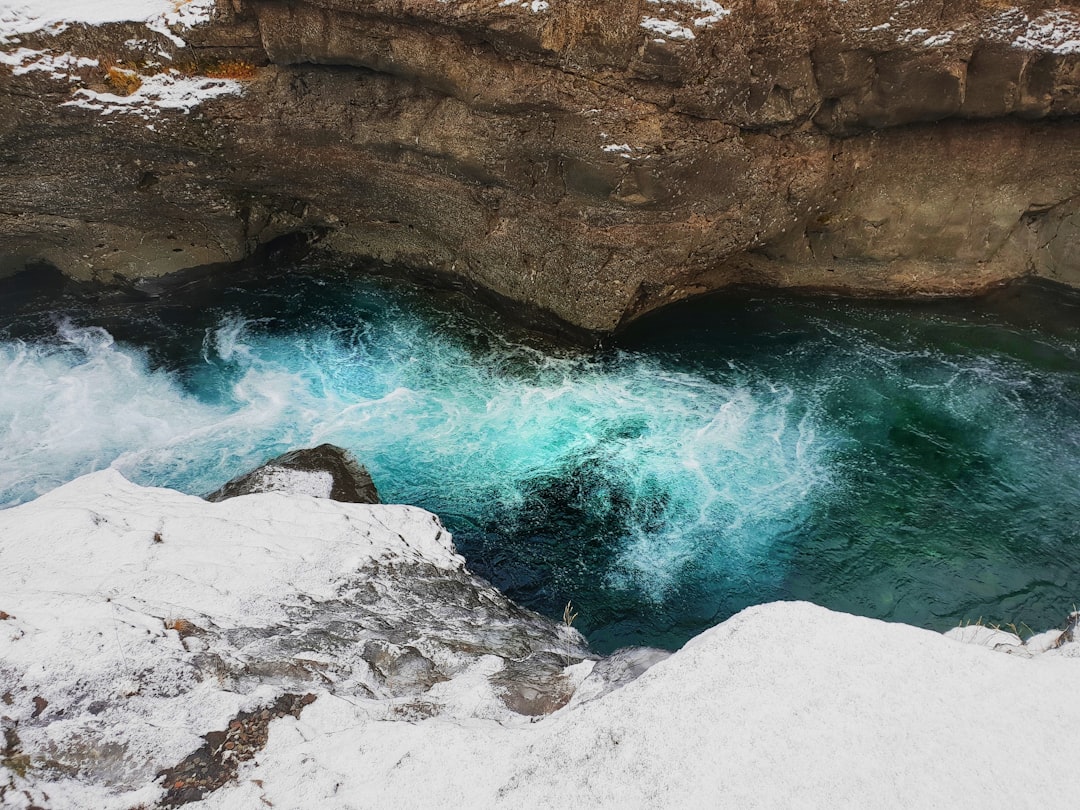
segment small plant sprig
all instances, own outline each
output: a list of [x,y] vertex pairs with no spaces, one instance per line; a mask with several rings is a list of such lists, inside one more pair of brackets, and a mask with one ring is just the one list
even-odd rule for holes
[[573,609],[572,601],[568,601],[563,612],[563,621],[566,626],[571,627],[578,616],[578,612],[574,612]]
[[[566,627],[571,628],[579,614],[573,610],[572,601],[568,601],[563,612],[563,622]],[[570,639],[568,634],[566,639],[565,662],[565,666],[569,666],[570,656]]]

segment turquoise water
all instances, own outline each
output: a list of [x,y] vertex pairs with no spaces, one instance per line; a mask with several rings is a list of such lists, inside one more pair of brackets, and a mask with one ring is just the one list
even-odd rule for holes
[[556,617],[570,598],[581,612],[578,623],[599,650],[644,643],[673,647],[751,603],[796,598],[851,612],[940,629],[978,618],[1049,628],[1080,600],[1080,333],[1077,300],[1049,287],[1007,292],[977,305],[891,306],[738,292],[670,310],[595,351],[560,347],[516,330],[473,302],[345,276],[316,278],[297,273],[228,286],[192,285],[176,296],[100,295],[93,305],[55,292],[0,290],[0,504],[14,506],[85,472],[113,465],[133,480],[202,494],[281,451],[328,441],[350,448],[368,466],[385,500],[417,504],[440,513],[472,567],[522,603]]

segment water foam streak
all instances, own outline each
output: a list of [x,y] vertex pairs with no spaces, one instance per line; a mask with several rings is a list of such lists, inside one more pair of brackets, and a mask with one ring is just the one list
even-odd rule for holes
[[13,506],[87,471],[113,465],[134,480],[199,494],[287,449],[330,441],[349,448],[369,467],[386,500],[418,504],[442,514],[474,567],[519,600],[554,614],[572,597],[600,647],[645,642],[672,645],[745,605],[777,598],[800,597],[856,612],[935,625],[958,620],[1000,595],[1035,610],[1061,595],[1080,563],[1063,528],[1080,517],[1080,374],[1073,336],[1063,341],[1016,329],[973,330],[966,321],[816,304],[744,304],[688,330],[656,330],[646,342],[594,353],[542,348],[516,340],[460,310],[419,305],[415,297],[372,286],[293,278],[287,286],[239,292],[176,331],[180,347],[163,363],[161,347],[120,342],[101,326],[60,321],[50,336],[0,342],[0,503]]

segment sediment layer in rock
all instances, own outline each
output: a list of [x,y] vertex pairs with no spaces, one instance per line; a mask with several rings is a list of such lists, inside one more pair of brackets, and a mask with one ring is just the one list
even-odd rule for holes
[[[238,261],[284,235],[302,235],[330,262],[470,284],[579,327],[603,332],[666,303],[738,282],[876,295],[965,295],[1027,274],[1080,284],[1080,123],[1080,13],[1068,2],[813,0],[809,2],[666,0],[531,3],[349,0],[221,0],[209,24],[178,31],[186,45],[134,23],[22,35],[8,42],[0,75],[0,254],[9,269],[45,260],[80,278],[140,277],[198,265]],[[203,84],[200,104],[183,108],[110,100],[84,92],[117,89],[107,67],[127,64],[154,93],[166,65]],[[39,59],[18,50],[98,60],[54,71],[25,69]]]

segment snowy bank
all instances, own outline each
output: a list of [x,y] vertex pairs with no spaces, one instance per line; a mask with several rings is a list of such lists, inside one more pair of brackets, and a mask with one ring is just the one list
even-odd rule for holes
[[41,31],[57,34],[74,24],[97,25],[119,22],[143,22],[179,44],[184,44],[173,29],[189,28],[210,22],[216,0],[112,0],[106,3],[98,0],[13,0],[0,9],[0,43],[17,40],[20,35]]
[[5,728],[0,770],[0,806],[121,809],[165,797],[159,775],[198,749],[208,734],[291,693],[315,696],[297,716],[273,716],[266,747],[238,766],[237,778],[202,799],[205,807],[508,807],[563,806],[904,807],[1069,806],[1075,793],[1067,761],[1080,729],[1080,645],[1071,640],[1030,660],[990,649],[1002,639],[974,632],[970,645],[924,630],[840,614],[800,602],[752,607],[697,638],[669,658],[645,650],[594,663],[574,632],[513,606],[488,584],[469,575],[436,516],[412,507],[337,503],[304,495],[253,494],[215,504],[166,490],[139,487],[105,470],[0,514],[0,710]]
[[[245,83],[231,78],[187,75],[167,66],[177,51],[188,44],[181,35],[211,22],[217,0],[116,0],[108,4],[83,0],[20,0],[0,8],[0,64],[11,68],[14,77],[37,72],[51,79],[73,85],[72,99],[60,105],[102,113],[134,114],[149,122],[165,111],[187,114],[203,103],[219,97],[241,95]],[[141,71],[110,64],[116,54],[103,63],[95,52],[93,56],[16,47],[27,35],[58,36],[73,26],[98,26],[110,23],[135,23],[141,25],[148,38],[132,38],[122,43],[127,64],[142,64]],[[108,90],[103,89],[102,76],[110,77]],[[78,47],[92,47],[86,41]]]

